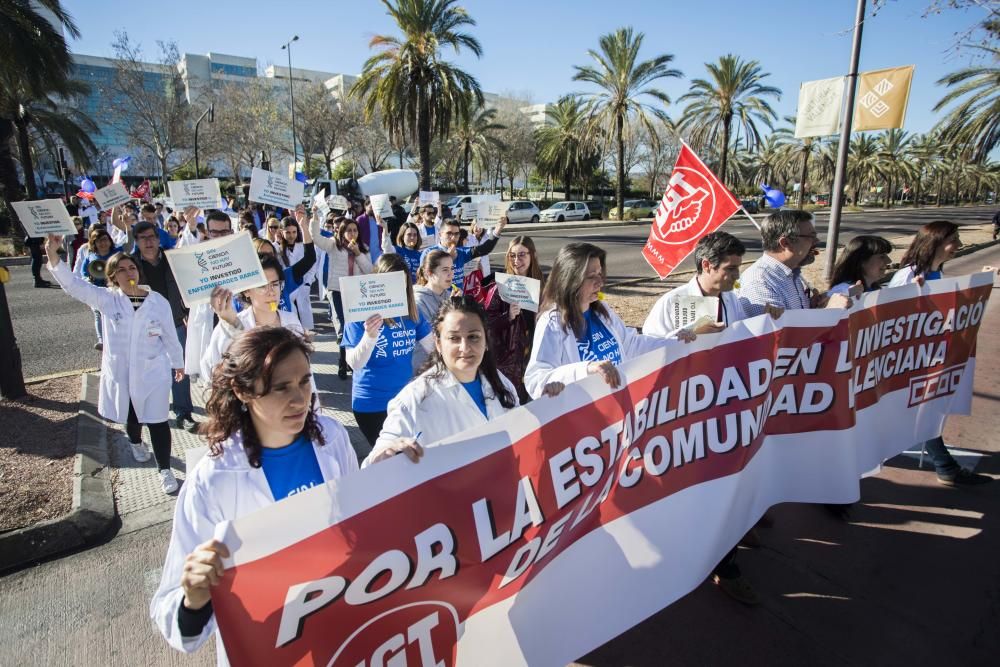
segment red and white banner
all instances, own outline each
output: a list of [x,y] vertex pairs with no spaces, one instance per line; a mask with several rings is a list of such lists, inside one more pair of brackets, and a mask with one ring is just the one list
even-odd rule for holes
[[703,236],[714,231],[740,208],[740,203],[687,145],[682,143],[680,151],[664,195],[656,211],[648,240],[642,251],[643,256],[661,278],[665,278],[693,251],[698,240]]
[[313,664],[375,667],[387,665],[566,665],[693,590],[768,507],[779,502],[848,503],[859,498],[859,478],[889,457],[941,433],[946,414],[970,410],[976,336],[992,287],[992,275],[981,274],[873,292],[851,311],[787,311],[779,323],[763,315],[686,345],[677,341],[622,366],[623,386],[615,392],[595,376],[429,449],[419,465],[398,457],[292,497],[221,527],[218,533],[233,553],[221,582],[213,591],[213,606],[230,660],[237,665]]

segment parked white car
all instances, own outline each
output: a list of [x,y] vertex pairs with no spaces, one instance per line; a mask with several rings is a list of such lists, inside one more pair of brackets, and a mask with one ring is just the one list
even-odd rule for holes
[[533,202],[525,200],[516,200],[510,202],[507,213],[508,222],[513,223],[523,223],[525,222],[536,223],[540,221],[540,210]]
[[584,202],[574,201],[564,201],[555,203],[549,208],[540,212],[540,219],[543,223],[551,221],[560,222],[574,220],[590,220],[590,210]]

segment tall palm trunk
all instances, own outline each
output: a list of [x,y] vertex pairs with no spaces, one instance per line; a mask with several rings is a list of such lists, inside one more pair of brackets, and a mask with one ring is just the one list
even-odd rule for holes
[[564,199],[570,199],[570,184],[571,174],[570,169],[567,168],[564,173]]
[[420,190],[431,191],[430,166],[431,138],[429,103],[425,87],[421,84],[418,94],[418,116],[417,120],[418,148],[420,155]]
[[942,207],[942,197],[944,185],[944,177],[943,173],[939,174],[937,194],[936,201],[936,207]]
[[617,150],[616,163],[617,172],[616,185],[617,211],[617,220],[624,220],[624,190],[625,184],[624,161],[624,155],[625,149],[623,132],[624,122],[624,117],[621,113],[616,116],[615,134]]
[[718,175],[724,186],[728,187],[727,180],[728,153],[729,147],[731,119],[732,115],[726,115],[723,120],[723,141],[721,155],[720,171]]
[[802,167],[799,180],[800,184],[798,203],[798,208],[802,210],[804,203],[806,179],[808,174],[808,165],[811,148],[809,145],[804,145],[803,150]]
[[38,196],[33,164],[30,148],[30,142],[27,119],[21,118],[14,121],[17,130],[16,137],[22,170],[24,174],[25,184],[29,200],[37,200]]
[[13,214],[10,202],[22,199],[21,189],[13,156],[10,151],[11,141],[14,137],[15,129],[13,122],[5,119],[0,119],[0,188],[9,218],[9,226],[5,224],[0,224],[0,234],[5,234],[13,230],[18,230],[19,235],[23,230]]
[[464,194],[469,194],[469,174],[471,147],[468,141],[464,141],[463,160],[463,174]]

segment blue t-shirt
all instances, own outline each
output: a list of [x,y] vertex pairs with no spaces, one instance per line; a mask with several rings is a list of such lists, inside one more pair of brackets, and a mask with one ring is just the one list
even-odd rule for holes
[[421,263],[422,251],[418,249],[412,249],[401,246],[394,245],[394,249],[397,254],[404,259],[410,271],[411,279],[414,283],[417,279],[417,272]]
[[311,440],[303,433],[289,445],[279,448],[261,448],[260,458],[261,466],[275,500],[281,500],[313,487],[325,483]]
[[472,382],[465,382],[461,383],[481,412],[485,418],[487,415],[487,408],[481,382],[478,375]]
[[[409,317],[395,318],[395,325],[391,327],[384,321],[369,360],[363,368],[354,370],[352,389],[352,408],[359,412],[385,412],[388,404],[412,378],[412,355],[418,342],[430,333],[430,326],[422,314],[417,322],[412,321]],[[343,347],[347,349],[355,347],[365,335],[364,322],[352,322],[347,325],[343,337]]]
[[[465,247],[458,247],[453,261],[454,271],[454,285],[461,291],[464,286],[464,273],[463,268],[467,263],[473,259],[473,248]],[[421,254],[421,261],[426,254],[433,250],[441,250],[447,252],[449,251],[439,244],[435,244],[424,249]]]
[[588,309],[584,314],[586,329],[584,337],[577,340],[581,361],[599,361],[608,360],[618,366],[622,361],[621,352],[618,342],[597,314]]
[[941,279],[942,275],[942,271],[936,270],[938,271],[929,271],[926,273],[924,275],[925,280],[932,280]]

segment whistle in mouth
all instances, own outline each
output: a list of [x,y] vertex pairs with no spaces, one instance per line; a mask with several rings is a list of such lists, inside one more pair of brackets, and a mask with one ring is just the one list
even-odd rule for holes
[[278,308],[278,303],[276,302],[269,302],[269,307],[271,312],[277,312]]

